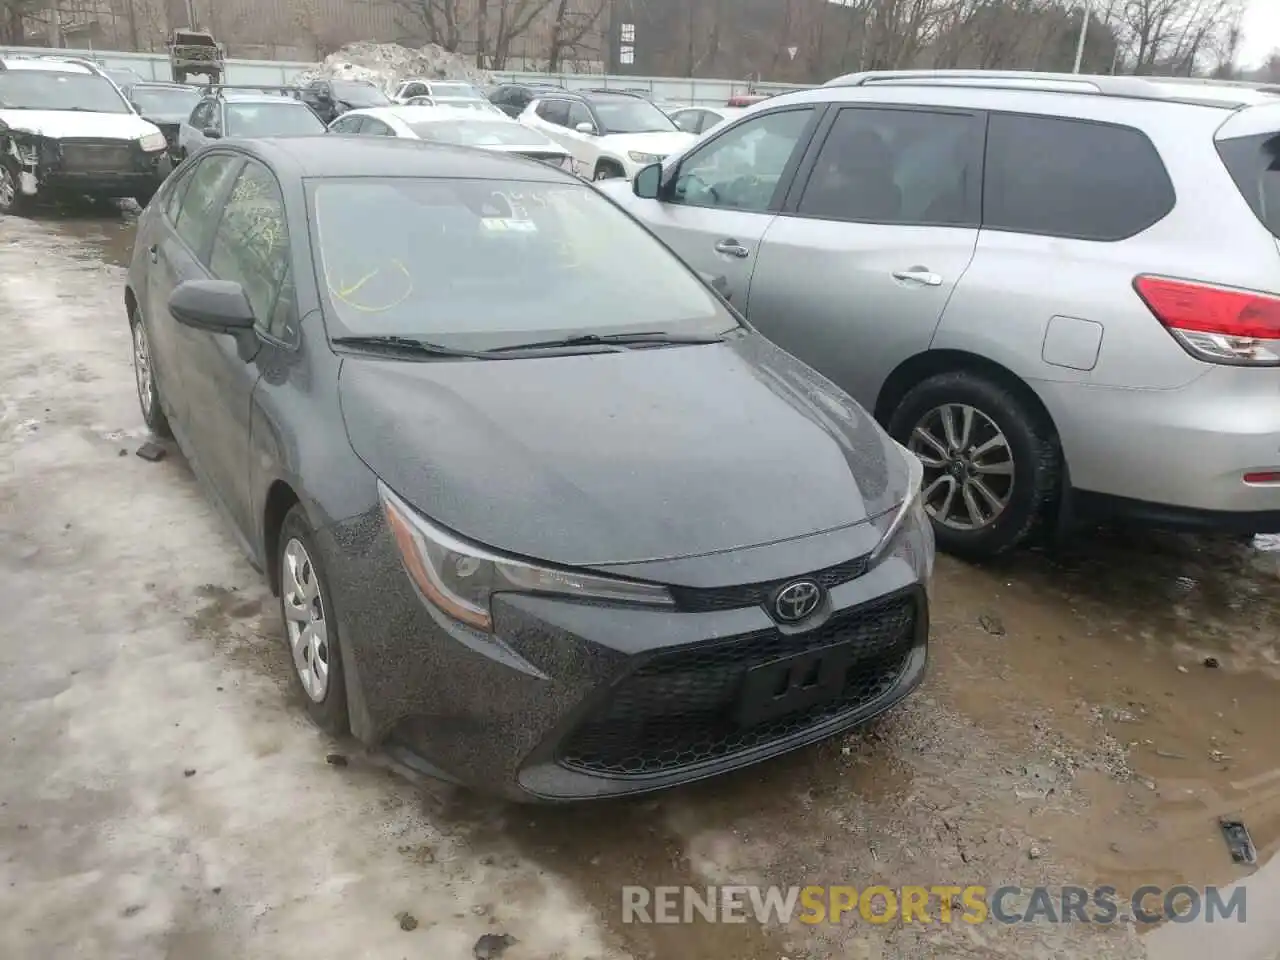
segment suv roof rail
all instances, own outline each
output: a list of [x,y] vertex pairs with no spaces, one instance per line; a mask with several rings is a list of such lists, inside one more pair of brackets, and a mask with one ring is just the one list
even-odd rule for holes
[[217,83],[213,84],[190,85],[196,89],[215,96],[226,90],[239,91],[252,91],[262,93],[281,93],[292,96],[297,94],[299,88],[287,85],[277,85],[229,84]]
[[[844,75],[828,80],[824,87],[842,87],[884,85],[916,85],[1015,90],[1037,92],[1078,93],[1090,95],[1236,108],[1257,102],[1257,94],[1280,93],[1280,87],[1274,85],[1180,77],[1100,75],[998,70],[962,70],[943,70],[869,71]],[[1233,89],[1239,92],[1239,100],[1226,95]]]
[[1124,96],[1159,96],[1159,90],[1147,77],[1055,73],[1031,71],[994,70],[903,70],[899,71],[867,71],[839,76],[827,82],[824,86],[866,86],[880,83],[970,86],[990,86],[1000,88],[1080,92]]
[[568,92],[581,94],[588,93],[608,94],[644,98],[642,94],[633,89],[624,88],[592,87],[568,91]]

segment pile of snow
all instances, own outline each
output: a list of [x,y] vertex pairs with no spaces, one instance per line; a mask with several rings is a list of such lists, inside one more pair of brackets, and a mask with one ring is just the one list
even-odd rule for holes
[[402,80],[415,78],[463,81],[484,85],[492,82],[491,75],[463,56],[449,51],[436,44],[428,44],[416,50],[392,43],[355,42],[347,45],[325,58],[322,63],[300,75],[298,81],[303,83],[318,79],[340,79],[372,82],[390,94]]

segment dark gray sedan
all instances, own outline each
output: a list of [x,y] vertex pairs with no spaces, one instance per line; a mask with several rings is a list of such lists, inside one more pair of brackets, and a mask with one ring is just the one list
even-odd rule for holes
[[385,748],[420,770],[524,799],[574,799],[652,790],[749,764],[844,730],[891,707],[917,686],[925,670],[933,538],[920,506],[920,465],[842,391],[756,334],[702,278],[593,187],[543,164],[489,152],[391,139],[312,138],[216,142],[177,170],[141,217],[126,293],[142,412],[155,434],[173,437],[280,601],[300,695],[318,725]]

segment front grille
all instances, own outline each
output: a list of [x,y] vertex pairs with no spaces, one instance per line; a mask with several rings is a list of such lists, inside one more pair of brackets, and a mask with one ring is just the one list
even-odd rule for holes
[[[721,588],[702,589],[682,587],[672,587],[671,592],[679,609],[688,612],[706,612],[761,605],[766,603],[774,592],[798,577],[790,577],[785,579]],[[825,588],[830,589],[862,576],[867,570],[869,561],[867,556],[862,556],[807,575]]]
[[61,144],[62,167],[68,173],[123,173],[134,172],[136,167],[134,144],[130,142],[115,141],[63,140]]
[[[789,636],[773,630],[709,642],[655,655],[617,684],[563,743],[559,760],[564,766],[602,775],[625,777],[663,773],[714,760],[775,741],[854,711],[878,699],[896,684],[914,647],[918,611],[913,593],[879,600],[842,613],[810,633]],[[739,709],[748,669],[828,647],[849,643],[850,659],[841,684],[826,701],[748,726],[741,723]]]

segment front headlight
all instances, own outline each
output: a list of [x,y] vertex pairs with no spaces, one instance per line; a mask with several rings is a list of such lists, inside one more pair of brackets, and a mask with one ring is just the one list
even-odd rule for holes
[[156,152],[166,149],[167,145],[166,139],[161,132],[147,134],[140,138],[139,143],[141,149],[146,152]]
[[670,593],[662,586],[538,566],[498,555],[463,541],[428,521],[379,481],[381,503],[406,571],[427,601],[448,616],[480,630],[492,631],[491,596],[504,592],[536,593],[659,607],[675,606]]
[[654,154],[635,151],[629,151],[628,155],[631,160],[638,164],[648,165],[654,163],[658,163],[662,161],[664,157],[663,155]]
[[922,499],[923,465],[915,455],[894,441],[894,445],[904,457],[908,471],[908,483],[903,502],[898,507],[875,549],[871,552],[870,559],[873,563],[889,549],[900,530],[912,519],[921,520],[927,527],[928,519],[924,512]]

